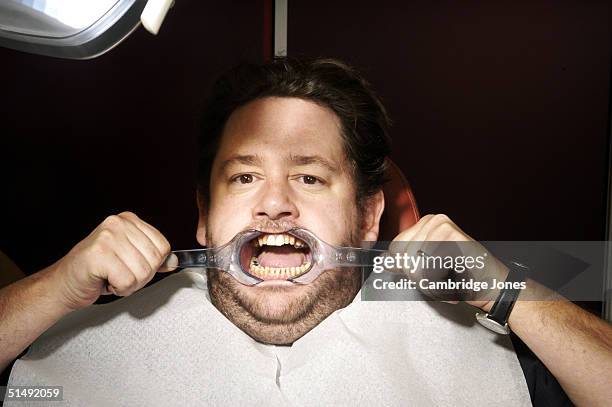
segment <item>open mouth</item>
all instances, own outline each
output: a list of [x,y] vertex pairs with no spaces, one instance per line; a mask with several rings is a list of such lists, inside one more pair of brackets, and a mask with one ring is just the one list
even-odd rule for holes
[[275,234],[261,233],[243,246],[240,253],[241,265],[244,272],[262,280],[292,280],[306,273],[310,270],[312,262],[311,249],[307,243],[295,236],[289,233],[281,233]]

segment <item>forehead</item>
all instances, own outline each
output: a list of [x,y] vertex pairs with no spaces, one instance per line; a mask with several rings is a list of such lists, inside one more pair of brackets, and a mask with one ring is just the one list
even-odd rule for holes
[[233,112],[226,123],[217,157],[221,160],[234,154],[239,155],[257,154],[265,158],[284,157],[291,155],[320,156],[328,160],[339,164],[345,161],[340,121],[336,114],[330,109],[313,102],[297,98],[273,97],[268,97],[253,101]]

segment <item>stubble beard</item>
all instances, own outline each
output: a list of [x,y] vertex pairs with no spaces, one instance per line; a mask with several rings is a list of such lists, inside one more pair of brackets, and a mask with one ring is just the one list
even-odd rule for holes
[[[291,344],[311,330],[332,313],[350,304],[361,287],[361,273],[359,269],[345,269],[326,270],[311,283],[292,287],[246,287],[224,272],[208,270],[208,285],[211,301],[230,321],[254,339],[261,342],[279,345]],[[359,245],[357,229],[347,233],[342,245],[349,246]],[[208,242],[214,242],[213,237],[209,236]]]

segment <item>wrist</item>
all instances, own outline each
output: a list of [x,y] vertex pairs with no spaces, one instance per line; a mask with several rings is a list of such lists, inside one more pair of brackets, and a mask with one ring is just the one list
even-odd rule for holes
[[56,263],[36,273],[40,275],[37,289],[39,297],[40,298],[44,299],[47,306],[52,308],[60,317],[69,313],[76,309],[69,299],[64,282],[64,277],[57,263]]
[[495,303],[495,300],[492,300],[488,301],[483,301],[477,302],[470,304],[482,310],[483,311],[488,313],[491,309],[492,308],[494,303]]
[[[497,300],[501,292],[502,291],[498,288],[493,287],[487,290],[483,296],[484,298],[479,300],[465,301],[469,304],[480,309],[481,310],[488,313],[490,311]],[[507,279],[510,271],[508,267],[504,263],[497,259],[494,259],[495,263],[491,266],[495,268],[494,269],[495,280],[503,282]],[[490,278],[488,282],[490,285],[492,279],[494,278]]]
[[68,271],[63,268],[60,260],[42,271],[45,281],[46,295],[55,305],[60,313],[66,314],[84,307],[94,302],[86,298],[74,288],[75,284]]

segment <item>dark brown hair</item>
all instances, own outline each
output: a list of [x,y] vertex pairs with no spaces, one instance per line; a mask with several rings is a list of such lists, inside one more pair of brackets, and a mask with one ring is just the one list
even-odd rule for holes
[[332,110],[340,119],[346,157],[353,166],[358,204],[361,209],[365,199],[381,189],[385,181],[386,159],[390,152],[390,141],[388,130],[390,122],[384,107],[367,82],[355,69],[340,61],[333,59],[311,59],[279,58],[267,64],[242,64],[230,70],[217,79],[203,115],[199,142],[200,148],[198,181],[200,192],[208,203],[211,167],[218,149],[225,124],[234,110],[254,100],[266,97],[295,97],[314,102]]

